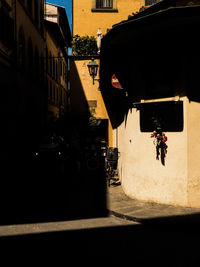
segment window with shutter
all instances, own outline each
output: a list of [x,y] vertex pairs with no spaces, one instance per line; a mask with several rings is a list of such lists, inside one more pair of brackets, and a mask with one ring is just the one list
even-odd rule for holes
[[96,0],[96,8],[113,8],[113,0]]
[[117,9],[117,0],[92,0],[92,11],[95,12],[115,12],[119,11]]

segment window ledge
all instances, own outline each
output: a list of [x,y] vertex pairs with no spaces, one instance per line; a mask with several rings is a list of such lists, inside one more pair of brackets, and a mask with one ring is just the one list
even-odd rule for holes
[[110,8],[92,8],[91,11],[94,12],[104,12],[117,13],[118,11],[118,9]]

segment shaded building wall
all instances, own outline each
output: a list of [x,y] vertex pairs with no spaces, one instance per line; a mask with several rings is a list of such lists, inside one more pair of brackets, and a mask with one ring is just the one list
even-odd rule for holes
[[46,57],[46,77],[47,81],[48,101],[48,127],[50,131],[56,132],[61,131],[55,128],[59,128],[66,129],[67,125],[63,126],[61,122],[66,116],[69,112],[70,106],[69,79],[68,74],[69,74],[68,57],[68,47],[71,41],[71,33],[70,31],[66,13],[65,8],[53,4],[45,3],[45,21]]
[[0,13],[1,25],[0,50],[4,51],[0,58],[0,87],[3,92],[1,100],[1,111],[4,113],[1,127],[3,134],[2,140],[6,140],[5,145],[5,150],[3,154],[4,159],[8,159],[17,162],[16,157],[18,160],[21,156],[26,158],[25,151],[30,150],[33,144],[42,131],[45,124],[46,113],[44,79],[44,49],[43,26],[43,10],[44,0],[32,3],[31,10],[28,7],[28,1],[1,1]]
[[49,117],[59,118],[59,100],[60,90],[58,78],[59,55],[59,51],[58,47],[50,33],[47,27],[46,32],[46,43],[48,54],[48,59],[47,57],[48,65],[47,75],[48,93],[48,107]]
[[[26,2],[23,4],[17,0],[14,9],[16,9],[15,28],[15,37],[17,46],[16,61],[16,74],[15,87],[17,98],[16,96],[17,109],[16,107],[17,134],[17,138],[25,143],[30,143],[40,135],[46,122],[46,94],[44,86],[44,39],[43,32],[44,28],[43,21],[44,1],[38,1],[38,5],[32,4],[32,10],[29,10]],[[36,13],[36,7],[37,9],[37,16]]]

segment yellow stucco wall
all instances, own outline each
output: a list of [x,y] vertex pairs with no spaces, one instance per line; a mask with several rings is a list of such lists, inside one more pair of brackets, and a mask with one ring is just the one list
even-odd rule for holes
[[[106,34],[107,30],[108,29],[112,28],[112,24],[113,25],[127,19],[129,15],[138,11],[140,7],[144,5],[144,0],[117,0],[117,12],[93,12],[92,9],[94,0],[86,0],[82,1],[78,0],[73,0],[73,8],[72,13],[73,21],[72,25],[73,29],[73,35],[77,34],[81,36],[85,36],[85,35],[97,37],[97,31],[99,27],[102,31],[102,35]],[[71,84],[71,91],[75,90],[78,94],[77,86],[79,85],[84,94],[87,100],[97,100],[97,106],[95,115],[97,118],[108,119],[109,127],[109,146],[113,146],[113,131],[102,97],[100,92],[98,89],[99,84],[96,81],[94,86],[92,83],[92,80],[88,73],[87,65],[89,61],[85,60],[86,61],[76,61],[76,69],[78,70],[80,82],[72,77]],[[72,103],[73,107],[77,106],[77,109],[81,110],[80,103],[78,103],[78,99],[73,98]],[[76,75],[72,72],[77,70],[73,68],[71,75]]]
[[[100,90],[99,89],[99,83],[97,80],[93,86],[92,79],[89,74],[87,66],[90,60],[78,60],[76,61],[75,62],[76,68],[79,74],[79,77],[81,77],[82,88],[83,88],[85,96],[87,101],[92,100],[97,100],[97,105],[96,110],[95,117],[104,119],[108,117],[104,102],[103,101]],[[99,65],[99,61],[97,60],[96,61]]]
[[137,12],[144,3],[144,0],[117,0],[117,8],[118,12],[91,12],[93,1],[91,0],[79,1],[81,0],[73,0],[73,35],[78,34],[81,36],[87,35],[92,36],[92,35],[96,36],[98,28],[101,28],[103,34],[107,33],[107,29],[112,28],[112,25],[120,22],[127,19],[128,15],[132,15],[133,12]]
[[[103,119],[108,119],[108,114],[102,97],[101,92],[99,89],[99,82],[95,80],[94,86],[92,80],[92,79],[89,74],[87,66],[90,60],[84,60],[86,59],[81,60],[71,59],[71,104],[72,102],[71,111],[74,113],[82,112],[87,111],[85,110],[90,108],[86,105],[89,105],[89,101],[93,101],[95,100],[97,101],[97,105],[95,109],[95,113],[93,114],[96,118]],[[109,122],[109,127],[108,131],[109,137],[109,145],[112,146],[112,127],[110,121]],[[99,64],[98,60],[95,61]]]
[[[156,150],[152,138],[150,138],[151,133],[145,133],[140,131],[139,112],[135,108],[130,111],[127,118],[126,124],[124,123],[117,129],[118,133],[114,132],[114,143],[118,143],[118,147],[120,152],[119,163],[119,171],[120,177],[124,191],[129,197],[136,198],[147,201],[152,201],[161,203],[185,206],[200,207],[200,199],[199,195],[200,187],[200,176],[199,159],[200,143],[197,141],[200,135],[200,103],[189,102],[187,97],[183,97],[184,118],[184,128],[182,132],[166,132],[168,139],[167,143],[168,147],[165,164],[165,166],[161,164],[160,160],[156,160]],[[115,139],[118,135],[118,140]]]

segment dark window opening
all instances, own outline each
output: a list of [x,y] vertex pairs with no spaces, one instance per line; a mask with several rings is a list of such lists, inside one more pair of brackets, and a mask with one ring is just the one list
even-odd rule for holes
[[53,56],[52,61],[52,65],[53,67],[52,72],[52,76],[55,80],[55,60]]
[[97,106],[97,100],[89,100],[88,103],[89,107],[93,107],[96,108]]
[[14,23],[13,19],[9,17],[9,11],[1,7],[0,10],[0,40],[3,44],[4,45],[9,48],[13,48],[14,40],[13,38],[14,34]]
[[50,84],[49,95],[51,101],[52,99],[52,82],[50,80]]
[[19,63],[19,67],[25,68],[23,67],[25,67],[25,43],[24,32],[22,28],[20,28],[19,35],[19,44],[18,51],[19,49],[18,53]]
[[34,9],[35,17],[35,21],[38,26],[39,23],[39,14],[38,5],[38,1],[35,1],[34,4]]
[[140,126],[141,132],[152,132],[157,129],[156,128],[157,126],[161,127],[162,131],[167,132],[178,132],[183,131],[183,101],[167,101],[165,102],[160,102],[148,103],[140,104],[139,108],[140,110]]
[[40,26],[41,32],[43,35],[44,31],[44,10],[42,6],[40,9]]
[[36,46],[35,51],[35,75],[38,80],[39,77],[39,67],[40,69],[39,55],[38,49]]
[[48,48],[46,46],[46,73],[49,73],[49,61],[48,56],[49,56],[48,52]]
[[145,0],[145,6],[147,6],[155,4],[161,1],[162,0]]
[[32,17],[32,0],[28,0],[28,10]]
[[44,57],[42,53],[41,55],[40,61],[41,67],[41,72],[40,70],[41,75],[40,80],[41,78],[41,83],[43,86],[44,82],[44,64],[45,66],[44,61]]
[[52,55],[50,51],[49,56],[49,73],[51,77],[52,75]]
[[60,76],[62,76],[62,59],[60,62]]
[[33,70],[33,49],[32,42],[29,38],[28,45],[28,68],[31,73]]
[[96,0],[96,8],[113,8],[113,0]]

